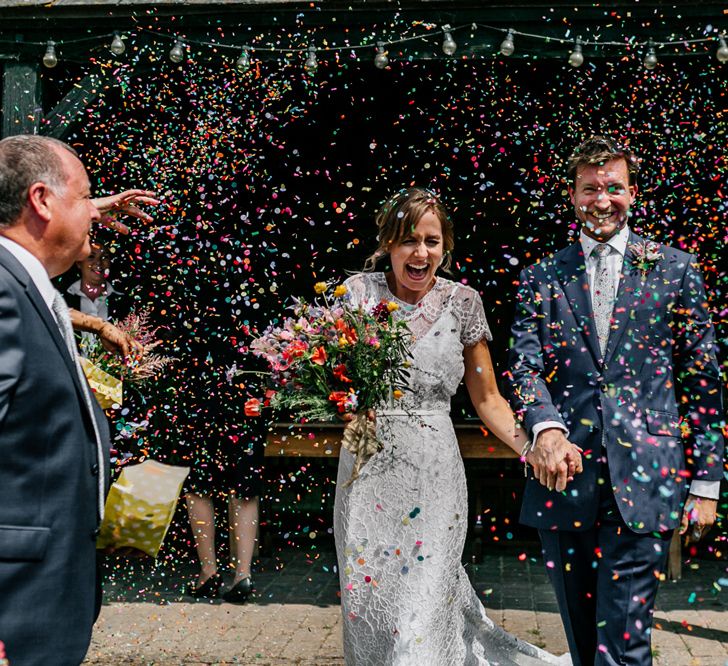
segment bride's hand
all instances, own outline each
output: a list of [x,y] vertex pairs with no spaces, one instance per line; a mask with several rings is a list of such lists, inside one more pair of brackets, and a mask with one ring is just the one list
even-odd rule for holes
[[[376,425],[376,411],[373,409],[368,409],[366,412],[367,421],[375,425]],[[339,416],[341,420],[348,424],[354,420],[357,415],[352,413],[346,413]]]
[[583,471],[583,465],[581,457],[581,449],[576,445],[568,440],[562,430],[555,428],[549,428],[539,434],[536,444],[526,457],[526,461],[532,466],[535,478],[548,489],[562,492],[575,475]]

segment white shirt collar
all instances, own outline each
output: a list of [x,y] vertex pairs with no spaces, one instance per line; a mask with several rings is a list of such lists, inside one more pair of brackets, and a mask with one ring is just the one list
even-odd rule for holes
[[[629,228],[626,224],[620,231],[607,241],[607,244],[617,251],[621,257],[625,256],[630,232]],[[594,248],[599,242],[586,235],[582,229],[580,233],[580,241],[585,258],[589,258]]]
[[[88,298],[81,289],[81,280],[77,280],[77,281],[71,284],[66,290],[69,294],[81,297],[82,296]],[[112,294],[119,294],[120,292],[113,288],[110,282],[107,281],[105,284],[105,291],[102,295],[107,297]]]
[[27,272],[47,305],[52,314],[52,306],[56,291],[45,268],[38,258],[16,242],[4,236],[0,235],[0,244],[8,250],[19,262]]

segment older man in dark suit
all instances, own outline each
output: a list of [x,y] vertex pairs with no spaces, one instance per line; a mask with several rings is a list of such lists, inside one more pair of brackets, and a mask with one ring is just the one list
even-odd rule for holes
[[49,280],[89,253],[89,226],[101,216],[90,197],[88,175],[73,150],[60,141],[32,136],[19,136],[0,140],[0,462],[0,636],[12,666],[79,665],[87,651],[96,610],[95,540],[103,508],[108,467],[108,427],[78,366],[67,308]]
[[[575,666],[651,665],[650,645],[651,618],[658,582],[665,564],[670,536],[677,526],[697,538],[714,523],[723,457],[721,386],[714,336],[701,275],[694,257],[679,250],[643,239],[628,228],[629,210],[637,191],[637,162],[627,150],[602,137],[593,137],[576,149],[569,162],[569,193],[582,229],[579,241],[521,272],[510,364],[513,404],[535,442],[525,454],[530,467],[520,520],[539,529],[545,559],[556,594]],[[691,434],[683,438],[680,419]]]

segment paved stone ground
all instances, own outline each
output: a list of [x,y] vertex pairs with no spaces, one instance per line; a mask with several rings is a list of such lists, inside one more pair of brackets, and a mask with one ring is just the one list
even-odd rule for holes
[[[182,584],[194,576],[193,564],[174,565],[144,561],[111,562],[107,568],[106,600],[86,663],[93,666],[124,664],[151,666],[238,664],[262,666],[333,666],[343,664],[341,645],[341,625],[334,552],[328,550],[307,553],[299,549],[288,549],[258,561],[255,577],[256,593],[251,602],[242,606],[213,601],[196,601],[182,595]],[[658,599],[653,642],[656,666],[728,666],[728,592],[724,588],[728,563],[702,560],[685,567],[682,581],[663,583]],[[488,553],[480,565],[467,567],[473,582],[492,618],[514,634],[560,655],[567,648],[554,597],[533,546],[526,553],[510,548]]]

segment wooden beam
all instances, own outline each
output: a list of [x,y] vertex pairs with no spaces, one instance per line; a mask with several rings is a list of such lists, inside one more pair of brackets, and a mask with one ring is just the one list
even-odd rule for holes
[[4,64],[3,79],[3,94],[2,137],[21,134],[38,134],[42,112],[40,100],[40,82],[37,64],[9,61]]
[[[265,453],[265,457],[294,457],[335,458],[339,456],[343,425],[321,423],[309,425],[290,423],[276,423],[269,434]],[[466,459],[513,459],[518,457],[512,449],[492,435],[485,435],[478,424],[455,424],[455,430],[462,457]]]
[[74,123],[80,120],[80,115],[98,95],[100,82],[97,76],[89,75],[73,86],[60,102],[45,115],[42,134],[60,139],[65,137]]

